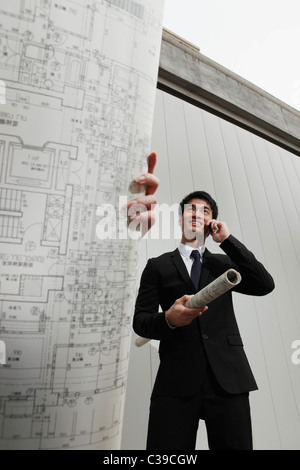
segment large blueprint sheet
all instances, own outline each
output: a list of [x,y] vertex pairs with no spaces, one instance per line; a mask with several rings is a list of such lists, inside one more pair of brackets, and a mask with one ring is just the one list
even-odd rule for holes
[[118,448],[120,444],[133,306],[136,290],[137,242],[130,239],[99,240],[96,234],[97,208],[103,204],[110,204],[118,208],[119,196],[127,196],[130,180],[143,170],[149,150],[161,38],[163,0],[0,0],[0,80],[5,86],[6,104],[0,103],[0,340],[6,344],[6,366],[0,366],[0,449]]

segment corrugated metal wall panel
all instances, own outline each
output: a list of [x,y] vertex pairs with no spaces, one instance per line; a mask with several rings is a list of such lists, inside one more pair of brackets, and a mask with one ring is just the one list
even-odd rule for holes
[[[300,271],[300,159],[248,132],[162,92],[158,92],[152,148],[158,152],[157,174],[162,182],[157,194],[159,202],[176,203],[193,189],[203,189],[215,196],[220,208],[220,219],[226,221],[232,233],[247,245],[272,273],[276,283],[276,291],[267,297],[257,298],[235,295],[235,303],[237,316],[248,357],[261,390],[251,395],[254,441],[256,449],[300,449],[300,367],[292,363],[292,343],[300,338],[300,291],[299,287]],[[137,398],[132,384],[142,377],[151,374],[153,382],[158,361],[156,349],[148,345],[151,359],[149,364],[140,363],[141,352],[133,347],[132,360],[134,371],[130,368],[128,402]],[[132,438],[123,438],[124,448],[131,448],[135,441],[137,448],[143,448],[147,421],[137,423],[134,418],[126,413],[126,429],[132,429]],[[177,246],[174,242],[143,240],[142,247],[143,259],[158,255]],[[201,426],[198,443],[199,448],[206,448],[205,433]],[[144,405],[148,411],[150,392],[149,386],[143,389]],[[221,250],[212,242],[208,242],[209,249],[216,251]]]

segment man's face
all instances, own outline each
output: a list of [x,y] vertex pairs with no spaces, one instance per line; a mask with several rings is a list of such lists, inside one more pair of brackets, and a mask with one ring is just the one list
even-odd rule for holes
[[202,237],[202,241],[204,244],[205,239],[209,232],[209,228],[208,223],[212,220],[213,216],[211,208],[209,204],[205,200],[199,199],[193,199],[185,205],[183,214],[180,220],[180,224],[182,228],[183,236],[186,241],[192,241],[196,238],[200,240]]

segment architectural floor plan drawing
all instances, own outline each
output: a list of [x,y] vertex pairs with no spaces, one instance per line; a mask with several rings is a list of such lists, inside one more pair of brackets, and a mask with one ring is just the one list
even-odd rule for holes
[[150,143],[161,36],[163,1],[157,0],[7,0],[0,3],[0,79],[6,84],[6,104],[0,104],[0,340],[6,344],[6,365],[0,365],[0,449],[17,449],[118,448],[120,442],[130,340],[132,312],[136,289],[137,243],[129,239],[99,240],[96,235],[97,209],[101,204],[108,203],[118,207],[119,196],[127,196],[130,180],[144,170]]

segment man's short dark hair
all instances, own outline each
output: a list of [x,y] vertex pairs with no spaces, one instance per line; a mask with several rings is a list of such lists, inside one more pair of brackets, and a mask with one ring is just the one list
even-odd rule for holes
[[184,210],[184,206],[189,203],[192,199],[201,199],[207,202],[211,208],[213,214],[213,218],[217,220],[218,214],[218,207],[216,202],[207,192],[203,191],[195,191],[186,196],[181,202],[180,205],[181,215],[183,214]]

